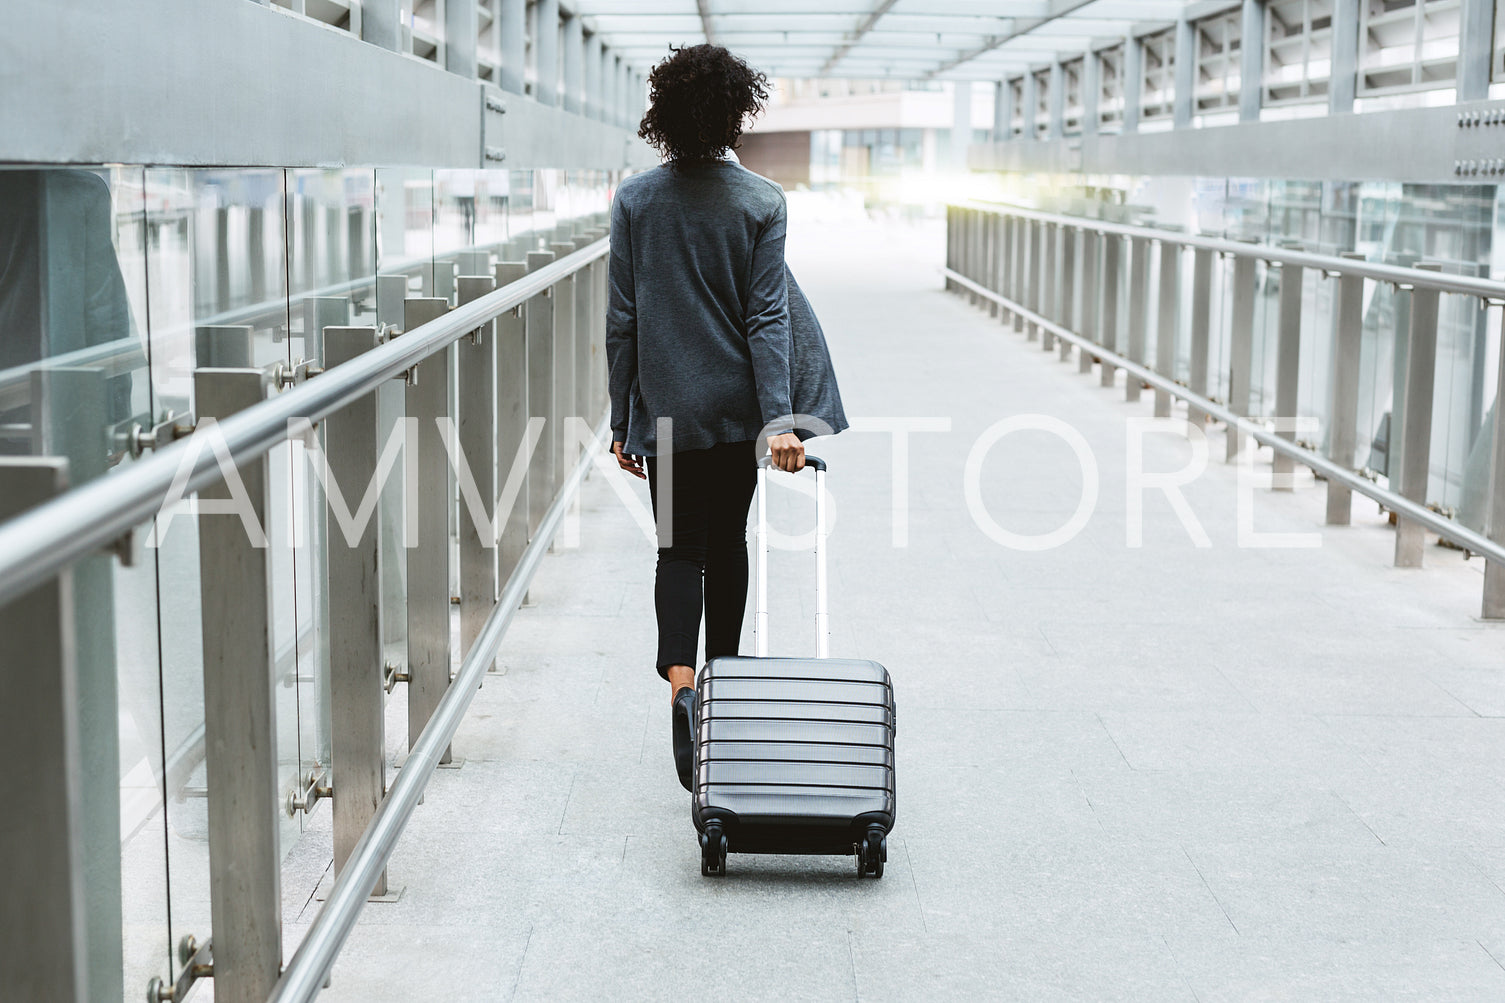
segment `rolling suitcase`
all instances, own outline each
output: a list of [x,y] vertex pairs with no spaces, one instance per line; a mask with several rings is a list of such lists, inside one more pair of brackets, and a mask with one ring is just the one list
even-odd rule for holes
[[887,836],[895,821],[894,697],[890,676],[882,664],[866,660],[829,658],[826,599],[824,461],[807,455],[805,463],[816,471],[816,658],[767,657],[767,457],[760,461],[758,480],[754,657],[718,657],[706,663],[698,678],[692,819],[699,833],[703,875],[724,875],[728,853],[854,854],[858,876],[883,877]]

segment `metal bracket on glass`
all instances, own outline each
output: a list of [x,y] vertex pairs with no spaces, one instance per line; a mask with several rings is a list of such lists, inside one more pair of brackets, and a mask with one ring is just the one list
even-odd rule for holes
[[112,452],[128,453],[134,459],[139,459],[146,450],[160,448],[175,440],[190,435],[196,426],[192,414],[168,412],[162,420],[148,426],[151,419],[148,415],[140,415],[117,424],[111,432]]
[[506,152],[503,148],[495,146],[486,146],[484,156],[487,161],[492,161],[500,163],[506,161]]
[[284,362],[275,363],[271,370],[271,378],[273,386],[279,391],[305,382],[308,378],[322,374],[324,370],[316,365],[310,360],[300,358],[290,366]]
[[289,793],[286,806],[286,813],[291,818],[299,811],[309,813],[319,800],[332,797],[333,789],[329,782],[327,769],[309,772],[303,791],[295,790]]
[[383,683],[383,690],[390,695],[396,684],[412,682],[410,673],[403,671],[400,666],[393,663],[388,663],[384,666]]
[[192,986],[200,979],[213,979],[212,940],[199,945],[194,935],[185,935],[178,945],[178,959],[182,969],[175,984],[168,985],[159,977],[153,977],[148,984],[146,996],[147,1003],[166,1003],[185,1000]]

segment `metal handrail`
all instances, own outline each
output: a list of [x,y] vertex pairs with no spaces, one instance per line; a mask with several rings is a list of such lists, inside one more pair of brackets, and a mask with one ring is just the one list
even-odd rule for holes
[[1247,434],[1257,442],[1381,504],[1388,510],[1422,525],[1462,548],[1497,562],[1505,563],[1505,546],[1397,493],[1393,492],[1342,466],[1271,431],[1256,419],[1246,418],[1139,363],[1103,347],[946,266],[942,271],[946,278],[980,296],[1004,307],[1012,313],[1116,367],[1156,389],[1185,401],[1197,410]]
[[1095,218],[1049,213],[1008,204],[973,200],[951,204],[955,208],[993,213],[1098,232],[1207,250],[1226,255],[1252,257],[1264,262],[1292,265],[1338,275],[1353,275],[1410,288],[1436,289],[1441,292],[1477,296],[1489,301],[1505,302],[1505,282],[1321,254],[1253,242],[1197,235],[1160,228],[1117,223]]
[[[114,474],[95,479],[0,525],[0,604],[10,601],[88,554],[112,544],[155,515],[166,502],[219,481],[222,472],[214,451],[201,449],[190,459],[191,435]],[[296,387],[217,422],[230,459],[238,466],[265,453],[288,438],[288,420],[301,417],[315,422],[349,404],[506,311],[520,305],[608,253],[610,240],[603,238],[505,286],[383,344]]]
[[[278,981],[268,1003],[303,1003],[314,998],[325,983],[340,950],[386,866],[411,815],[491,665],[499,654],[501,643],[594,457],[583,455],[547,511],[455,677],[416,742],[411,747],[405,762],[339,874],[324,904]],[[604,419],[595,431],[598,443],[608,430]]]

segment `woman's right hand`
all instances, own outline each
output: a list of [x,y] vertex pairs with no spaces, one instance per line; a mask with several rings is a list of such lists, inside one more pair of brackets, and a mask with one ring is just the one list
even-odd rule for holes
[[621,468],[640,478],[646,478],[641,457],[624,454],[624,442],[613,441],[612,450]]
[[797,472],[803,468],[805,452],[803,444],[795,433],[791,432],[768,437],[772,464],[775,468],[790,472]]

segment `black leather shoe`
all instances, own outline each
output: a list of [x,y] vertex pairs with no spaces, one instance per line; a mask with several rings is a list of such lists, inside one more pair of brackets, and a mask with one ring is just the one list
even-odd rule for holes
[[694,725],[696,696],[694,688],[684,687],[674,697],[672,708],[672,729],[674,758],[680,781],[687,791],[693,790],[693,759]]

